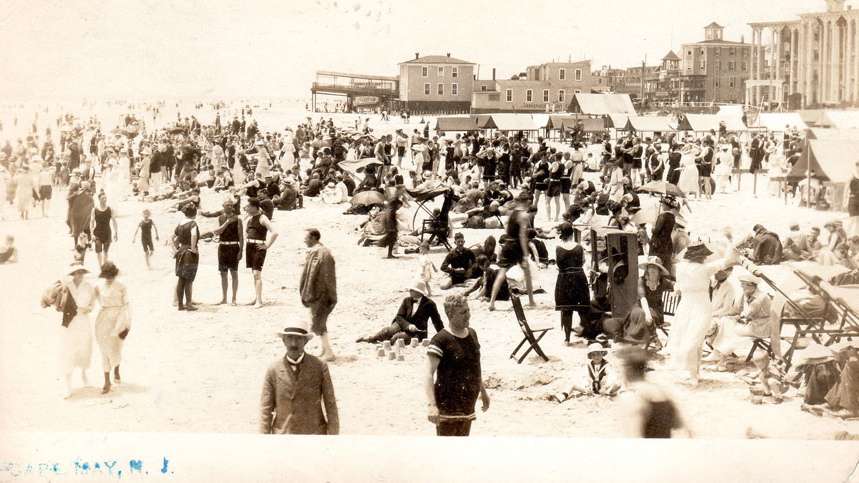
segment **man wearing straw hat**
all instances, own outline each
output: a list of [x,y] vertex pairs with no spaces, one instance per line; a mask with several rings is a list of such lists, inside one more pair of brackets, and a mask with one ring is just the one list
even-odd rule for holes
[[264,434],[286,434],[335,435],[339,433],[339,416],[332,382],[327,364],[323,361],[305,352],[304,348],[308,340],[313,337],[306,328],[290,326],[278,332],[286,349],[284,357],[273,362],[266,372],[262,391],[261,406],[260,432]]

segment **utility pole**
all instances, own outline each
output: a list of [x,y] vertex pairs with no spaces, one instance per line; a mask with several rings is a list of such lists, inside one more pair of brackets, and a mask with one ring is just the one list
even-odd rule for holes
[[645,58],[642,62],[641,76],[640,97],[640,98],[642,105],[643,105],[645,98],[644,99],[645,89],[644,87],[645,83],[645,73],[646,59],[646,55]]

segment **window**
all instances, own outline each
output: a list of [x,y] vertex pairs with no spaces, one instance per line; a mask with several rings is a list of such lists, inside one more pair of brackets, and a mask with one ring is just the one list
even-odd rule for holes
[[506,89],[506,102],[512,102],[513,99],[512,94],[512,89]]
[[700,70],[702,70],[702,71],[706,69],[706,62],[702,60],[701,62],[700,60]]
[[692,50],[688,50],[687,52],[687,56],[691,56],[692,54]]
[[575,72],[575,80],[577,81],[581,81],[582,79],[582,70],[580,69],[576,69]]
[[562,88],[562,90],[559,90],[558,97],[558,102],[565,102],[565,92]]
[[444,94],[444,84],[439,83],[437,86],[437,93],[439,96],[443,96]]
[[716,66],[715,68],[716,72],[720,72],[722,66],[721,61],[716,61]]
[[424,94],[426,95],[430,95],[430,85],[429,83],[425,83],[424,86]]
[[734,88],[735,86],[735,80],[733,77],[729,79],[729,87]]
[[716,79],[714,81],[714,87],[718,88],[719,86],[719,81],[720,80]]
[[729,61],[728,64],[728,71],[731,72],[735,71],[736,67],[736,62],[734,61]]
[[422,77],[428,77],[428,68],[427,66],[423,66],[421,67]]
[[442,66],[438,67],[438,77],[444,77],[444,68],[445,67]]
[[732,47],[729,50],[729,55],[734,56],[736,53],[736,48]]
[[487,90],[487,86],[486,85],[482,85],[481,87],[481,91],[484,92],[488,91]]
[[747,69],[747,65],[744,61],[742,64],[741,62],[741,69],[742,71],[746,71]]
[[458,84],[456,83],[452,83],[451,86],[451,95],[453,96],[457,96],[458,94]]
[[544,89],[543,92],[543,102],[549,102],[549,91],[548,89]]
[[529,90],[526,90],[526,102],[532,102],[533,98],[533,93],[531,89],[527,89]]
[[581,93],[581,90],[579,89],[575,89],[575,91],[574,91],[576,94]]
[[560,68],[559,71],[559,80],[563,81],[564,80],[566,79],[566,69],[564,68]]
[[720,56],[721,48],[717,48],[713,50],[715,50],[715,56]]
[[457,78],[458,76],[458,67],[452,67],[452,71],[451,74],[452,78]]

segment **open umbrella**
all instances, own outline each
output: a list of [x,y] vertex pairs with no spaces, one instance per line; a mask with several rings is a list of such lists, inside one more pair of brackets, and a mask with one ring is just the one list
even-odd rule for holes
[[685,198],[686,194],[674,184],[663,181],[652,181],[642,186],[637,189],[638,192],[652,193],[664,195],[673,195],[673,196]]
[[370,190],[372,191],[363,191],[354,195],[350,201],[353,207],[362,206],[381,205],[385,205],[385,199],[382,193]]

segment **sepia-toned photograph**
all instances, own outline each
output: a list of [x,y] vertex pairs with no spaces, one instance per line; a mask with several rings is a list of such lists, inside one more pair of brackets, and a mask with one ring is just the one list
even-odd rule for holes
[[[7,1],[0,7],[0,426],[0,481],[234,480],[242,481],[859,481],[859,36],[859,0],[460,1],[350,0],[239,1],[231,0]],[[467,459],[468,471],[426,467],[432,456]],[[237,470],[238,454],[267,460]]]

